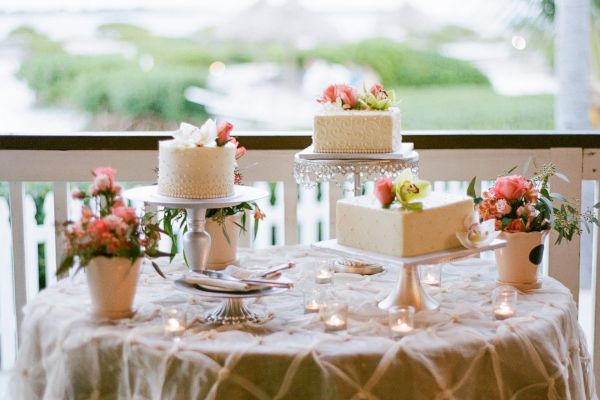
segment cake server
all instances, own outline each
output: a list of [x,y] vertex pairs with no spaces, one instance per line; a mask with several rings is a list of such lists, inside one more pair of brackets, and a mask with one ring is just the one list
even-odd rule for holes
[[279,272],[284,270],[294,268],[296,263],[291,261],[286,263],[275,266],[268,269],[260,274],[259,277],[264,278],[266,278]]
[[217,271],[204,270],[198,273],[206,275],[212,278],[239,282],[251,284],[269,286],[274,287],[289,288],[293,288],[293,283],[275,281],[271,280],[261,279],[242,279]]

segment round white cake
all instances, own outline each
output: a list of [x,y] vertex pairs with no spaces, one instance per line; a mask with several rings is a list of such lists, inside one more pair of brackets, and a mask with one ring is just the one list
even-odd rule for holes
[[232,143],[228,143],[224,146],[220,147],[213,145],[198,146],[182,143],[175,140],[159,141],[159,156],[158,193],[165,196],[181,198],[206,199],[232,196],[234,192],[234,175],[236,147]]

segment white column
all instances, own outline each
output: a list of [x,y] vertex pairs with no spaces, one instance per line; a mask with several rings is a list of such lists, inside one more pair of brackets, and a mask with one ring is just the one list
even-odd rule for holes
[[557,81],[559,86],[555,102],[555,128],[559,130],[570,129],[590,129],[589,113],[590,95],[590,38],[591,0],[555,0],[556,7],[555,24],[556,28],[555,47],[555,66]]

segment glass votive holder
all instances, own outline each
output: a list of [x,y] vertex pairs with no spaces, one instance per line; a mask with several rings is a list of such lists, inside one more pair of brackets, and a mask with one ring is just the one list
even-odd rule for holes
[[326,292],[323,288],[319,287],[314,287],[304,292],[304,313],[318,313],[323,305],[326,301]]
[[172,337],[178,337],[182,336],[186,329],[186,323],[185,312],[179,309],[175,308],[168,308],[163,310],[162,316],[163,318],[163,326],[165,335]]
[[315,283],[320,284],[331,284],[333,280],[334,270],[332,261],[326,260],[328,261],[320,261],[317,265],[315,273]]
[[323,304],[320,310],[320,314],[321,318],[324,322],[325,326],[325,331],[330,332],[336,331],[343,330],[347,329],[348,307],[347,303],[331,302]]
[[492,301],[494,317],[495,320],[504,320],[511,317],[516,313],[516,309],[518,293],[516,289],[511,286],[505,285],[496,288],[492,293]]
[[419,268],[421,282],[422,282],[430,286],[440,287],[442,278],[442,264],[433,264],[431,265],[420,265]]
[[412,306],[393,306],[388,309],[388,321],[390,330],[392,337],[401,337],[410,333],[414,330],[414,322],[415,308]]

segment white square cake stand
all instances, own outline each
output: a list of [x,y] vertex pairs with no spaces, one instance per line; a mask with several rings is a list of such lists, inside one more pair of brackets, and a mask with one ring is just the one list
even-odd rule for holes
[[384,264],[395,264],[401,266],[398,280],[394,288],[387,297],[378,303],[379,308],[384,309],[397,305],[411,305],[417,310],[435,310],[439,308],[439,304],[426,293],[419,279],[417,267],[422,264],[434,264],[445,263],[468,257],[486,251],[493,250],[506,246],[506,241],[497,239],[488,245],[476,248],[468,248],[460,247],[448,250],[411,257],[395,257],[358,249],[338,244],[336,239],[318,242],[311,245],[318,249],[329,251],[337,254]]

